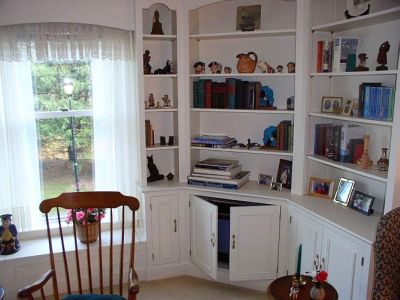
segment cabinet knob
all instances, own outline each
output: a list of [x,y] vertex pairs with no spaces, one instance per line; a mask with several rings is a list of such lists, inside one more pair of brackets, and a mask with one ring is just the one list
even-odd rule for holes
[[178,220],[174,219],[174,232],[177,232],[177,221]]
[[235,238],[235,234],[233,234],[232,237],[232,249],[235,249],[235,242],[236,244],[235,240],[236,236]]

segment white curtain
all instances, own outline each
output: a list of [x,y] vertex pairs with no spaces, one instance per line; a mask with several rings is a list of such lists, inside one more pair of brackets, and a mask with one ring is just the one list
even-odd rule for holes
[[8,62],[0,61],[0,156],[1,160],[0,183],[0,214],[8,213],[12,212],[14,221],[20,230],[35,229],[35,225],[38,225],[37,214],[40,197],[40,179],[34,107],[31,71],[31,67],[29,62]]
[[93,98],[93,110],[95,177],[95,190],[117,190],[127,195],[136,195],[135,187],[138,180],[138,170],[139,166],[138,157],[138,143],[136,117],[138,106],[135,101],[134,92],[132,88],[133,78],[133,62],[130,60],[122,60],[96,59],[91,61],[92,86]]
[[30,230],[35,228],[40,198],[40,178],[32,85],[30,62],[91,60],[92,74],[95,174],[95,190],[117,190],[128,195],[136,195],[136,184],[138,180],[138,170],[137,107],[134,90],[132,38],[131,32],[124,30],[85,24],[57,23],[45,23],[43,24],[25,24],[0,27],[0,159],[0,213],[13,213],[15,222],[20,230]]

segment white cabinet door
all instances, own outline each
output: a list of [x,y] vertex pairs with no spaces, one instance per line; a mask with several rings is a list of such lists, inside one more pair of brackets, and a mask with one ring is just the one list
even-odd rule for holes
[[195,196],[191,196],[191,262],[214,279],[217,279],[217,259],[218,243],[217,239],[218,235],[218,208],[217,206]]
[[320,255],[322,236],[322,228],[321,224],[315,221],[305,214],[294,209],[290,209],[290,222],[289,226],[290,230],[290,245],[288,253],[289,257],[289,273],[293,274],[296,272],[298,257],[299,246],[302,245],[300,272],[303,273],[312,271],[314,258],[318,254]]
[[178,195],[174,194],[159,196],[152,196],[150,201],[151,217],[151,225],[153,253],[153,260],[154,264],[165,264],[179,262],[179,225],[178,221],[179,201]]
[[277,275],[279,232],[280,206],[270,205],[265,206],[253,206],[231,207],[230,212],[230,269],[229,276],[230,280],[246,280],[275,279]]
[[322,247],[322,252],[321,256],[325,258],[326,262],[326,267],[328,274],[328,280],[336,289],[340,299],[366,299],[366,285],[363,283],[362,274],[369,271],[368,270],[369,263],[365,262],[367,249],[353,239],[346,238],[346,237],[338,231],[334,231],[328,228],[324,228]]

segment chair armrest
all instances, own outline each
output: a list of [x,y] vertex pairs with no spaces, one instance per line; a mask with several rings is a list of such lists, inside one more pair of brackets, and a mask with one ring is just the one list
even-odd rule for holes
[[55,274],[54,270],[50,269],[45,273],[35,282],[23,288],[19,289],[17,294],[19,299],[20,298],[24,298],[33,299],[32,294],[38,291],[43,288],[43,286],[47,283],[49,279],[53,277]]
[[136,272],[132,266],[129,271],[129,287],[128,298],[129,300],[133,300],[136,299],[136,295],[139,291],[139,285],[138,276]]

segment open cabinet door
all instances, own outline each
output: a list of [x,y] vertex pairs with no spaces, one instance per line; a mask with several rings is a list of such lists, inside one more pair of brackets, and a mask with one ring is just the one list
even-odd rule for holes
[[279,234],[280,206],[270,205],[264,206],[252,206],[230,207],[230,266],[229,279],[233,281],[236,280],[258,280],[275,279],[277,275]]
[[191,262],[214,279],[217,279],[217,255],[218,243],[217,239],[218,235],[218,226],[217,228],[218,220],[218,208],[217,206],[195,196],[191,196]]

